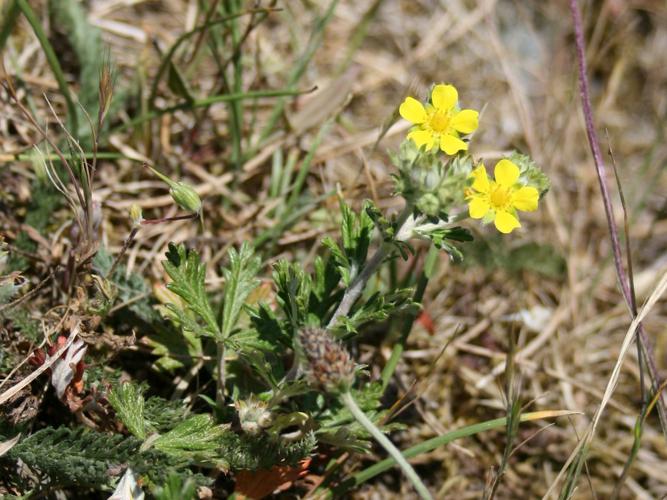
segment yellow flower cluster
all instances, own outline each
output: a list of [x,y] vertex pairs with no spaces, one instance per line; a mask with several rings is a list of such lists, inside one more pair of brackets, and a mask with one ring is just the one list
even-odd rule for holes
[[[461,151],[467,151],[469,145],[460,138],[473,132],[478,128],[478,112],[471,109],[460,110],[458,103],[458,92],[454,86],[447,84],[438,84],[433,87],[429,102],[424,104],[411,97],[407,97],[399,107],[400,116],[414,124],[407,137],[419,148],[429,151],[438,148],[448,155],[455,155]],[[497,163],[494,169],[494,180],[489,179],[483,163],[476,167],[470,175],[473,184],[465,190],[465,197],[469,204],[469,216],[475,219],[483,219],[487,222],[493,221],[499,232],[506,234],[521,226],[516,211],[533,211],[537,209],[540,192],[535,187],[523,185],[519,182],[520,168],[510,160],[504,159]]]

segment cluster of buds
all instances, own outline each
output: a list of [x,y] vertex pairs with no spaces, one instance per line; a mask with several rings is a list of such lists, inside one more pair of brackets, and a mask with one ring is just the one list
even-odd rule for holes
[[242,430],[251,435],[256,435],[271,426],[273,422],[273,416],[271,412],[268,408],[268,403],[260,400],[253,396],[248,399],[236,401],[235,405]]
[[469,155],[463,154],[449,158],[444,157],[436,152],[424,152],[419,150],[412,140],[405,140],[401,145],[399,152],[392,157],[393,162],[398,168],[398,174],[395,178],[396,192],[404,197],[423,214],[428,217],[435,217],[444,218],[455,208],[464,204],[464,191],[473,167],[473,162]]
[[308,364],[307,373],[312,383],[330,392],[346,391],[350,388],[354,381],[356,366],[349,353],[341,343],[331,336],[326,329],[315,327],[306,327],[299,331],[299,341]]

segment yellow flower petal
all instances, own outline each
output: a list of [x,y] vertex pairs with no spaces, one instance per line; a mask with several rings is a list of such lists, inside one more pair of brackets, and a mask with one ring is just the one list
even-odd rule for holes
[[497,211],[495,219],[495,226],[501,233],[506,234],[511,233],[515,229],[522,226],[521,225],[516,217],[510,213],[505,211]]
[[468,109],[464,109],[455,115],[451,120],[451,126],[459,132],[466,134],[472,133],[478,126],[478,112],[474,110]]
[[455,106],[458,100],[458,92],[453,85],[438,84],[432,89],[431,100],[433,105],[437,110],[444,111],[449,111]]
[[469,204],[469,213],[471,218],[476,219],[480,219],[484,217],[488,212],[490,208],[489,204],[486,200],[481,197],[473,197]]
[[460,151],[464,151],[468,149],[468,145],[463,141],[457,137],[450,135],[442,135],[440,139],[440,147],[445,153],[449,155],[453,155]]
[[417,100],[411,97],[407,97],[399,107],[399,112],[401,117],[415,124],[420,124],[426,121],[427,115],[423,105]]
[[519,168],[512,162],[506,159],[503,159],[498,162],[494,168],[494,176],[497,183],[506,188],[513,187],[519,178],[520,172]]
[[516,209],[524,211],[532,211],[536,210],[538,206],[539,194],[538,190],[533,187],[522,187],[515,192],[512,197],[512,204]]
[[407,137],[412,140],[416,145],[418,149],[425,145],[427,150],[433,149],[434,143],[434,138],[433,133],[429,130],[414,130],[409,133]]
[[472,188],[477,191],[481,193],[489,193],[490,185],[488,177],[485,166],[481,164],[472,171],[471,175],[473,178]]

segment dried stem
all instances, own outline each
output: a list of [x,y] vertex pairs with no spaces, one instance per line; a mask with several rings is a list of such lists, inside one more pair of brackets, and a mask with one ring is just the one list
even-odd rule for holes
[[[587,74],[587,68],[585,56],[585,45],[582,19],[577,0],[570,0],[570,7],[574,25],[580,88],[580,93],[588,140],[593,156],[599,183],[612,244],[614,263],[624,298],[634,319],[637,315],[636,302],[630,281],[627,276],[623,263],[622,251],[616,224],[613,217],[613,208],[607,182],[605,165],[603,161],[596,130],[594,125]],[[660,385],[658,372],[650,345],[647,339],[641,322],[639,323],[636,332],[637,340],[645,356],[651,380],[653,391],[657,393]],[[663,399],[661,394],[657,406],[663,432],[667,438],[667,416]]]

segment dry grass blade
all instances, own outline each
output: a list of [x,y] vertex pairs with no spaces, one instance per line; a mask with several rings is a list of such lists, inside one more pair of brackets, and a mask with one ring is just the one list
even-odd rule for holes
[[585,460],[585,451],[590,445],[595,437],[596,430],[601,420],[603,413],[607,406],[616,388],[625,357],[632,344],[637,326],[641,323],[649,312],[650,312],[667,289],[667,273],[665,273],[631,324],[626,333],[617,359],[608,381],[601,401],[596,411],[592,421],[581,438],[578,445],[572,452],[552,484],[543,497],[545,499],[549,498],[551,494],[566,472],[575,459]]

